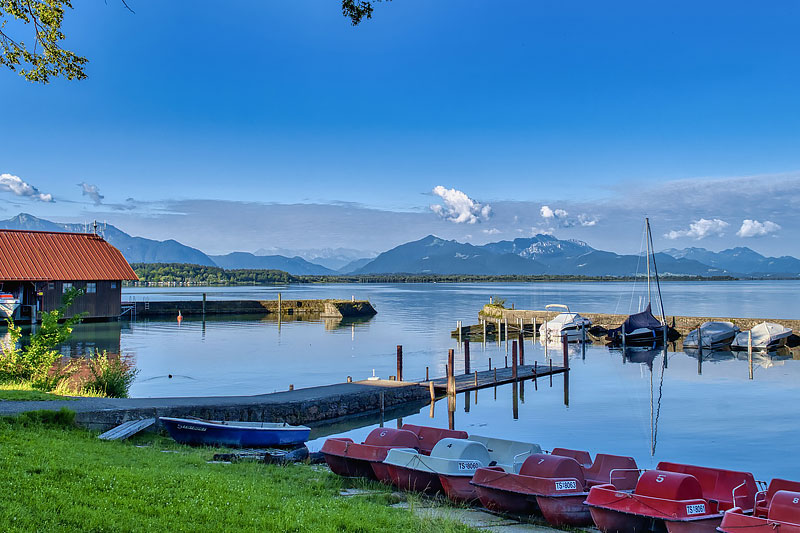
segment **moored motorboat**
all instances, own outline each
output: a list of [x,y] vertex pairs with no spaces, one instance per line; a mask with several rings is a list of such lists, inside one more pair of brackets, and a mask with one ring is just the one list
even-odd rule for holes
[[588,467],[580,462],[585,456],[571,453],[567,456],[550,454],[532,454],[522,466],[518,474],[510,473],[491,467],[477,470],[472,482],[476,487],[481,503],[490,510],[519,514],[533,514],[539,511],[549,523],[556,526],[583,526],[591,524],[591,514],[584,502],[591,486],[612,483],[617,490],[631,490],[635,484],[639,471],[633,458],[603,454],[598,454],[592,464]]
[[699,533],[714,532],[721,522],[724,511],[736,506],[752,512],[757,491],[756,483],[752,474],[748,473],[664,462],[660,462],[655,470],[645,472],[639,479],[632,493],[619,491],[612,485],[599,485],[591,488],[586,501],[596,526],[604,533],[637,533],[649,531],[666,531],[670,533],[694,532]]
[[307,441],[310,433],[310,428],[303,426],[294,426],[284,423],[228,421],[219,421],[165,417],[158,418],[164,425],[172,438],[179,443],[191,445],[220,446],[250,448],[292,446],[302,444]]
[[569,310],[568,306],[560,304],[551,304],[544,307],[548,311],[555,309],[564,309],[565,311],[560,313],[553,318],[543,323],[539,329],[539,334],[544,343],[550,340],[560,342],[566,334],[568,343],[582,340],[588,338],[588,330],[592,325],[591,320]]
[[768,322],[763,322],[750,329],[752,330],[739,332],[736,336],[731,345],[732,349],[739,350],[747,350],[749,346],[757,350],[775,350],[785,345],[787,340],[792,334],[792,329],[788,328],[776,323]]
[[339,475],[347,477],[364,477],[372,479],[378,479],[373,467],[375,463],[381,464],[391,448],[404,448],[419,449],[419,442],[418,435],[411,431],[403,429],[383,428],[374,428],[362,443],[356,443],[351,438],[338,437],[328,438],[320,450],[331,471]]
[[684,348],[693,348],[714,349],[724,347],[731,344],[739,331],[739,328],[731,322],[721,321],[708,321],[701,324],[699,328],[693,330],[687,334],[683,341]]
[[738,533],[742,532],[753,533],[800,533],[800,491],[778,490],[771,498],[764,514],[747,515],[740,507],[734,507],[725,513],[717,530],[724,533]]
[[16,311],[20,304],[20,300],[12,294],[0,292],[0,318],[6,318],[13,317]]

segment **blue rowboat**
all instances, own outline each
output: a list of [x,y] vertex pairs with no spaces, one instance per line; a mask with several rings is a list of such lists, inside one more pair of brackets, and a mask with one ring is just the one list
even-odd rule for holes
[[294,426],[284,423],[255,422],[221,421],[159,417],[173,439],[181,444],[251,448],[258,448],[280,446],[289,446],[302,444],[308,440],[311,428],[304,426]]

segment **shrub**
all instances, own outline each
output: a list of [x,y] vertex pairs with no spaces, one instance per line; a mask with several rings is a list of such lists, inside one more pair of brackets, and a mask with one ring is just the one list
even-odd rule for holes
[[109,356],[105,350],[88,359],[87,366],[91,376],[83,385],[83,394],[90,395],[100,395],[108,397],[127,398],[130,387],[139,371],[128,359],[121,356]]
[[497,296],[494,296],[491,303],[487,304],[487,306],[498,308],[500,309],[504,309],[505,307],[506,300]]
[[25,427],[33,425],[45,424],[66,427],[73,427],[75,424],[75,412],[64,407],[58,411],[46,410],[42,410],[30,411],[19,414],[16,418],[15,422],[20,424]]

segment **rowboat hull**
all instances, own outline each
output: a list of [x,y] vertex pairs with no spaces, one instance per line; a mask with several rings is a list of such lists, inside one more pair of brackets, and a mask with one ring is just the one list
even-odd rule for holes
[[239,425],[235,422],[222,423],[213,421],[196,420],[161,417],[160,419],[173,439],[182,444],[198,446],[218,446],[247,448],[284,447],[300,445],[309,440],[310,428],[303,426],[291,426],[283,424],[273,424],[265,423],[262,428],[255,424],[249,425]]

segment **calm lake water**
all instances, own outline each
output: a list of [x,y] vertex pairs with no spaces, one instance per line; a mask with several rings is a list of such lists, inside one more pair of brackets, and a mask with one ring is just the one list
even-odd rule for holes
[[[405,379],[424,378],[426,365],[433,375],[443,375],[448,349],[457,349],[456,371],[463,370],[462,350],[449,334],[458,319],[466,325],[477,323],[477,313],[493,294],[520,308],[539,309],[550,303],[565,303],[578,312],[630,313],[637,310],[644,285],[628,283],[492,283],[488,284],[376,284],[296,285],[277,287],[126,289],[123,300],[199,300],[205,291],[210,299],[276,299],[279,291],[285,299],[326,298],[369,299],[379,312],[372,320],[283,322],[247,317],[199,320],[186,317],[180,325],[175,319],[80,325],[68,350],[79,353],[95,347],[131,354],[141,372],[130,393],[136,397],[255,394],[344,381],[348,375],[356,379],[394,374],[396,344],[404,345]],[[518,388],[515,417],[513,385],[470,393],[468,406],[464,394],[459,395],[455,421],[457,430],[540,443],[546,450],[558,446],[634,456],[641,467],[653,467],[660,459],[752,471],[760,480],[778,476],[800,479],[800,463],[793,455],[799,442],[800,364],[789,355],[756,358],[753,381],[749,379],[748,361],[730,353],[708,354],[700,366],[695,355],[669,351],[665,369],[661,353],[623,354],[597,344],[582,350],[571,346],[568,406],[565,402],[563,377],[538,381],[538,391],[530,381]],[[758,282],[662,283],[666,314],[800,319],[798,281],[762,281]],[[490,356],[496,365],[506,354],[505,345],[472,343],[472,369],[487,369]],[[439,401],[431,415],[429,407],[405,416],[403,422],[447,427],[447,403]],[[547,362],[542,346],[526,342],[526,362]],[[346,431],[353,439],[363,439],[375,425]],[[651,456],[654,421],[657,414],[656,455]],[[308,444],[318,450],[324,438]],[[561,362],[560,348],[550,352]]]

